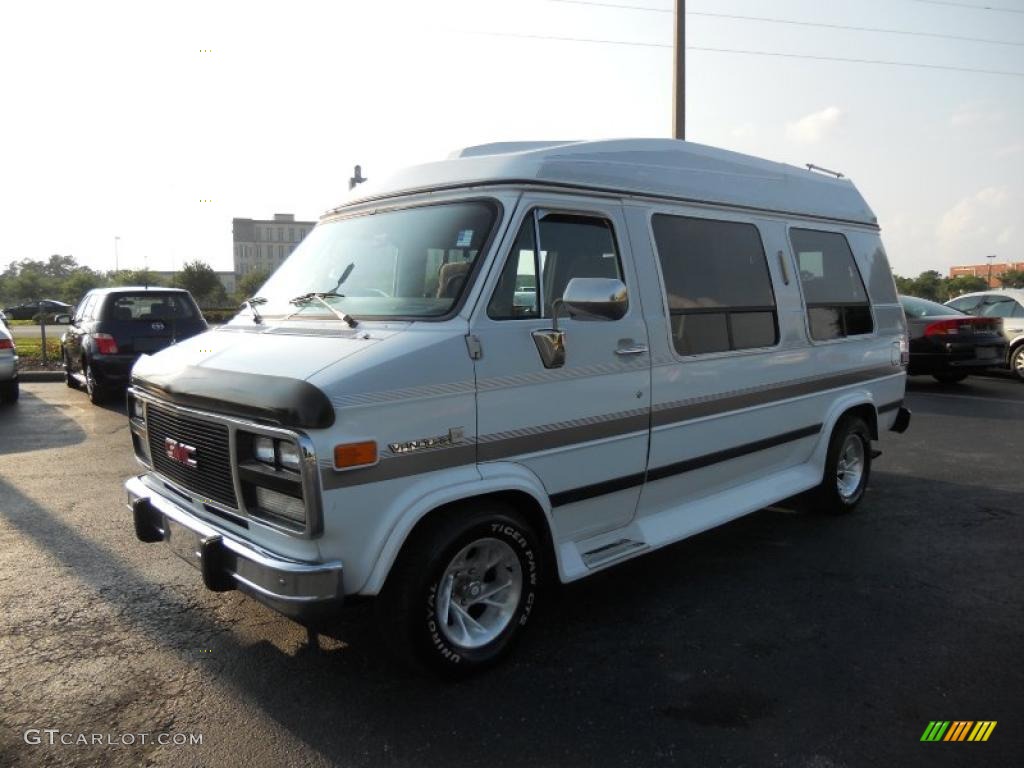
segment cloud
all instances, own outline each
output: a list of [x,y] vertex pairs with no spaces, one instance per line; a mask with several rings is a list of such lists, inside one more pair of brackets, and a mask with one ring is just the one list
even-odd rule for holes
[[957,246],[969,240],[991,241],[997,237],[1001,238],[1005,237],[1007,243],[1012,235],[1012,229],[1007,230],[1001,210],[1009,198],[1007,191],[1004,187],[986,187],[970,196],[963,198],[943,214],[936,228],[936,235],[942,244],[948,246]]
[[748,122],[731,129],[730,133],[733,138],[744,139],[753,137],[756,132],[756,128],[754,124]]
[[1024,143],[1015,143],[1000,148],[995,151],[995,157],[1000,158],[1012,156],[1020,154],[1024,151]]
[[992,124],[1001,121],[1003,117],[1002,113],[977,104],[966,104],[958,106],[951,116],[950,123],[953,127],[969,127]]
[[801,143],[816,143],[820,141],[839,124],[844,114],[837,106],[829,106],[822,110],[805,116],[794,122],[786,123],[786,134],[789,139]]

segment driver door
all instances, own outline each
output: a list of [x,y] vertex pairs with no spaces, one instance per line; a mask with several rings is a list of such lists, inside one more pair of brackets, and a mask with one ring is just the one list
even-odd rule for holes
[[[605,200],[526,195],[500,254],[500,273],[492,276],[473,323],[472,332],[481,341],[482,355],[477,361],[479,461],[514,461],[526,467],[541,480],[551,500],[559,541],[577,541],[625,526],[634,516],[645,472],[649,437],[650,369],[646,330],[620,206]],[[565,362],[559,367],[546,368],[532,334],[552,327],[552,306],[575,277],[619,278],[627,285],[630,306],[620,320],[558,318],[558,327],[565,332]]]

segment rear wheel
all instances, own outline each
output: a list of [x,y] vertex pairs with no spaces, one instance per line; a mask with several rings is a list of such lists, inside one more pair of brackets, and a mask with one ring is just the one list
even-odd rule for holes
[[861,500],[869,480],[871,465],[871,440],[869,427],[863,419],[857,416],[847,416],[839,421],[833,431],[826,456],[825,470],[822,483],[813,494],[814,507],[829,514],[842,514],[853,510]]
[[968,377],[968,373],[956,372],[945,372],[933,374],[934,378],[941,383],[947,384],[958,383],[964,380]]
[[1024,344],[1019,344],[1012,353],[1010,359],[1010,370],[1022,381],[1024,381]]
[[388,644],[403,659],[419,663],[447,677],[463,677],[490,666],[509,652],[534,610],[541,579],[541,549],[537,533],[507,504],[482,501],[483,506],[459,505],[446,510],[424,530],[418,531],[406,544],[376,603],[378,624]]
[[19,381],[15,379],[7,382],[0,383],[0,403],[5,404],[10,404],[15,402],[19,399],[20,391]]
[[83,366],[83,370],[86,383],[86,389],[91,403],[98,405],[103,403],[106,399],[106,392],[98,383],[93,369],[90,362],[86,360]]

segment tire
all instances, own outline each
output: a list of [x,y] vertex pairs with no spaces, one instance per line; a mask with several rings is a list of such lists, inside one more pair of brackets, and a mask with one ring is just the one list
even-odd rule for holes
[[[543,553],[537,533],[507,504],[485,500],[478,504],[461,504],[450,507],[424,529],[416,531],[405,544],[376,602],[377,624],[391,650],[403,660],[429,669],[447,678],[463,678],[493,665],[509,652],[534,611],[542,583]],[[485,603],[479,602],[482,596],[493,598]]]
[[68,359],[66,353],[62,353],[62,363],[64,371],[64,380],[67,387],[73,389],[78,389],[78,381],[74,376],[71,371],[70,361]]
[[1019,380],[1024,381],[1024,344],[1020,344],[1012,351],[1010,358],[1010,369],[1016,376]]
[[12,404],[18,401],[20,394],[20,387],[19,380],[16,379],[0,383],[0,404]]
[[105,402],[107,394],[105,389],[97,383],[91,364],[88,360],[83,360],[83,371],[86,382],[86,391],[92,404],[96,405],[100,405]]
[[869,480],[871,467],[871,435],[867,423],[859,416],[846,416],[839,421],[833,431],[826,456],[825,469],[822,484],[812,493],[812,500],[817,511],[835,515],[851,512],[861,501]]
[[964,380],[968,377],[968,373],[956,372],[945,372],[933,374],[933,377],[939,382],[945,384],[950,384],[962,382]]

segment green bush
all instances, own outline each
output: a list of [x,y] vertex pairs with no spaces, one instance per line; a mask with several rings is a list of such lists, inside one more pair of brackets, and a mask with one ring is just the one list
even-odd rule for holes
[[216,308],[214,309],[203,309],[202,313],[208,324],[224,324],[234,317],[239,312],[238,308]]

